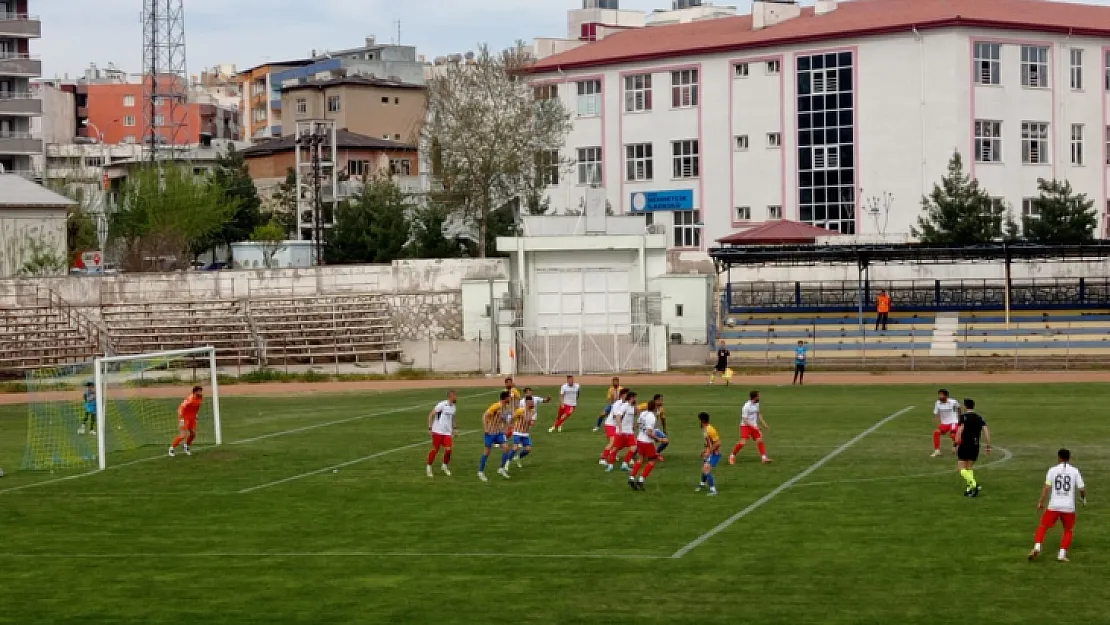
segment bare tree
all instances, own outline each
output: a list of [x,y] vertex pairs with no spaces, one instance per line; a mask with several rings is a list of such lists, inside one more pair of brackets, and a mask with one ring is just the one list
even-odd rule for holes
[[475,228],[479,257],[485,257],[489,214],[513,200],[536,197],[553,168],[557,170],[568,166],[557,154],[571,128],[570,114],[557,98],[536,97],[523,72],[535,61],[521,42],[502,53],[491,53],[487,45],[481,47],[472,62],[446,66],[442,74],[429,82],[429,115],[421,136],[432,152],[433,174],[442,182],[444,191],[438,200]]

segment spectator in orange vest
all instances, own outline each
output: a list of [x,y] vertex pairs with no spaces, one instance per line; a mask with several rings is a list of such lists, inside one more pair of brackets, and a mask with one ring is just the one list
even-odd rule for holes
[[891,299],[885,290],[882,290],[877,298],[877,315],[875,331],[879,331],[881,326],[882,331],[887,331],[887,326],[889,314],[891,306]]

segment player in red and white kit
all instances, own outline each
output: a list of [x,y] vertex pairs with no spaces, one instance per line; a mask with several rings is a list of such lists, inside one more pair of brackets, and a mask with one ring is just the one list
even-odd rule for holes
[[633,490],[645,490],[645,479],[650,476],[658,457],[655,445],[662,440],[657,429],[657,417],[655,413],[657,406],[654,400],[650,400],[637,419],[637,431],[636,442],[639,458],[632,469],[628,482]]
[[433,464],[441,446],[444,450],[441,471],[447,476],[451,475],[449,467],[452,452],[453,436],[457,435],[457,427],[455,421],[457,409],[457,396],[455,390],[449,390],[446,400],[439,402],[429,414],[428,419],[428,427],[432,437],[432,448],[427,457],[426,475],[433,478]]
[[611,451],[616,443],[618,430],[617,425],[618,416],[623,409],[628,391],[627,389],[620,389],[616,394],[614,400],[606,413],[604,424],[605,433],[607,438],[607,444],[603,450],[599,464],[604,465],[609,465],[608,459]]
[[1057,559],[1062,562],[1068,562],[1067,551],[1072,541],[1076,514],[1076,491],[1080,495],[1082,503],[1086,505],[1086,489],[1080,471],[1070,463],[1070,450],[1060,449],[1058,453],[1058,464],[1048,470],[1044,486],[1037,507],[1038,511],[1043,510],[1045,496],[1051,492],[1051,496],[1047,509],[1044,513],[1035,535],[1035,544],[1028,557],[1031,561],[1040,555],[1043,541],[1047,531],[1054,526],[1058,521],[1062,522],[1064,530]]
[[549,433],[561,432],[563,424],[572,416],[576,409],[578,398],[580,391],[580,385],[574,381],[574,375],[568,375],[565,382],[560,389],[560,405],[558,411],[556,420],[552,428],[549,429]]
[[947,434],[955,444],[957,432],[959,427],[960,405],[958,401],[950,396],[946,389],[939,389],[938,397],[934,407],[934,413],[937,425],[933,435],[934,452],[931,457],[938,457],[942,455],[940,447],[942,435]]
[[618,453],[625,449],[629,450],[622,463],[621,470],[630,471],[629,463],[636,450],[636,428],[637,412],[636,393],[629,391],[625,397],[625,401],[620,405],[620,409],[616,416],[616,432],[613,445],[609,451],[606,472],[610,472],[614,469]]
[[742,449],[748,439],[755,439],[763,464],[773,462],[767,455],[760,425],[765,429],[770,429],[763,417],[760,405],[759,391],[752,390],[750,394],[750,400],[745,403],[742,409],[742,415],[740,429],[740,441],[735,445],[729,458],[730,466],[735,464],[737,455]]

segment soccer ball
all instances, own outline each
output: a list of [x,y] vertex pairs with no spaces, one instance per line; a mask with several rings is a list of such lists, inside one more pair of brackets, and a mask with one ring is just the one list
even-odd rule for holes
[[734,328],[736,323],[734,319],[730,318],[729,317],[726,321],[726,326],[732,328],[733,326]]

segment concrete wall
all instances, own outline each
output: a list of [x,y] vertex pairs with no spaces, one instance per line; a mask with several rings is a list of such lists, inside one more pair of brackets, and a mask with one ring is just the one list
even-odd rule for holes
[[709,318],[711,276],[701,275],[667,275],[655,278],[651,283],[651,290],[659,292],[662,300],[662,323],[667,327],[668,343],[672,334],[681,334],[683,344],[704,344],[707,340],[707,322]]
[[[61,261],[63,265],[67,265],[66,209],[20,209],[0,209],[0,279],[15,276],[32,257],[37,249]],[[14,286],[17,280],[0,280],[0,284],[10,283]],[[39,279],[27,279],[28,284],[35,282]]]

